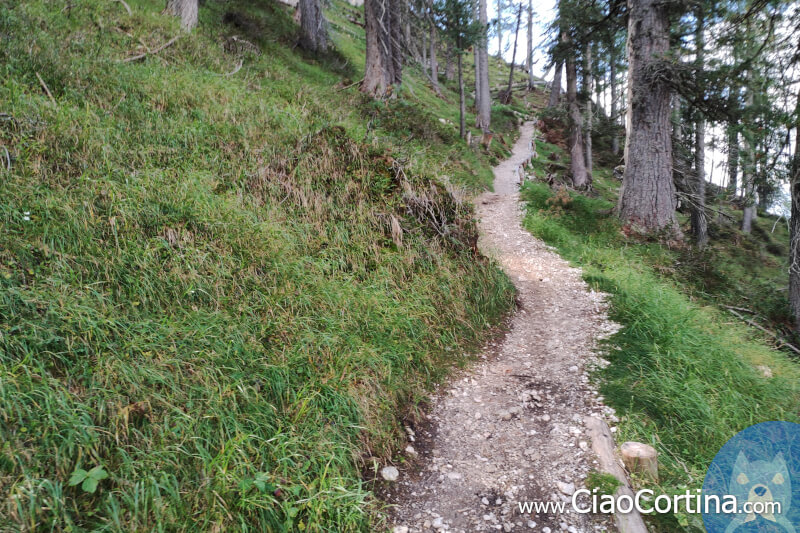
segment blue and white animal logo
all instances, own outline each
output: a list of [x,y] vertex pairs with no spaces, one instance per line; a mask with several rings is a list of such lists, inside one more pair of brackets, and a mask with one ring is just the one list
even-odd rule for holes
[[790,474],[782,452],[777,453],[770,461],[758,460],[750,462],[741,450],[734,464],[728,488],[729,494],[736,497],[740,511],[726,529],[725,533],[731,533],[744,524],[755,521],[759,516],[782,527],[788,533],[796,533],[794,527],[786,517],[792,502],[792,488]]

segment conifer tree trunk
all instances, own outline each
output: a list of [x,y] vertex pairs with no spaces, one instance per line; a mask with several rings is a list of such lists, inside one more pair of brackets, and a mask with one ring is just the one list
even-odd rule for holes
[[[595,116],[599,117],[599,109],[606,109],[606,98],[605,91],[603,86],[605,82],[605,75],[595,72],[593,75],[593,87],[595,92],[593,100],[592,109]],[[596,53],[598,49],[593,48],[593,57]]]
[[618,111],[618,99],[616,91],[617,84],[616,81],[616,57],[612,49],[610,60],[609,76],[610,92],[610,110],[611,122],[613,126],[612,137],[612,154],[617,157],[620,148],[618,127],[618,119],[617,115]]
[[754,197],[755,193],[752,186],[747,183],[747,176],[745,176],[745,182],[743,194],[743,198],[745,203],[743,209],[743,216],[741,228],[741,231],[746,234],[750,234],[752,230],[752,220],[753,222],[755,208],[754,203]]
[[[411,49],[412,41],[411,18],[412,18],[411,7],[410,2],[404,2],[403,19],[403,35],[404,41],[408,46],[410,53],[415,54]],[[416,49],[416,46],[413,47]],[[415,59],[418,57],[417,55]]]
[[[452,44],[448,43],[446,51],[445,77],[446,81],[453,81],[455,78],[455,64],[453,60],[453,55]],[[477,47],[475,47],[475,52],[477,55]]]
[[[476,112],[476,127],[479,127],[480,118],[479,115],[479,110],[481,98],[481,92],[480,81],[481,77],[480,72],[480,53],[482,40],[480,37],[473,47],[474,66],[475,80],[474,79],[475,87],[474,86],[475,94],[474,105]],[[476,22],[480,21],[480,0],[473,0],[474,15],[474,19]],[[448,46],[448,53],[451,57],[451,46]]]
[[503,31],[502,24],[503,0],[496,0],[497,23],[498,54],[498,57],[502,57],[502,43]]
[[[742,187],[743,189],[743,216],[741,230],[743,233],[748,234],[752,232],[752,223],[755,213],[755,147],[750,135],[745,135],[745,144],[746,148],[744,152]],[[754,100],[752,87],[748,87],[747,103],[746,104],[748,108],[752,108]]]
[[702,117],[697,120],[695,127],[695,170],[692,174],[695,180],[694,193],[694,203],[691,213],[691,228],[697,247],[702,249],[708,244],[708,235],[706,211],[705,207],[706,187],[705,164],[705,121]]
[[727,169],[728,175],[727,192],[731,195],[736,195],[738,187],[739,155],[739,146],[738,133],[733,125],[728,125],[727,132]]
[[[693,188],[694,198],[694,204],[691,211],[691,230],[698,248],[704,249],[708,242],[708,234],[705,204],[706,189],[705,168],[705,119],[698,110],[698,117],[695,124],[695,170],[693,174],[695,183]],[[701,10],[696,14],[697,26],[695,34],[696,52],[696,60],[698,71],[702,71],[704,64],[705,43],[704,36],[704,17]]]
[[533,0],[529,0],[528,5],[527,37],[527,57],[528,81],[528,88],[532,90],[534,86],[533,63]]
[[583,80],[583,87],[585,106],[584,114],[585,116],[583,125],[584,131],[584,151],[586,171],[588,176],[592,175],[593,164],[592,145],[592,121],[593,117],[592,112],[592,53],[590,45],[586,44],[584,51]]
[[404,58],[404,47],[406,43],[403,39],[402,19],[404,0],[384,0],[388,5],[390,21],[389,23],[390,29],[389,33],[388,46],[391,51],[392,67],[392,73],[391,84],[402,84],[402,70]]
[[521,19],[522,9],[521,3],[518,9],[515,34],[512,56],[511,60],[508,84],[506,95],[507,95],[507,101],[503,103],[508,103],[511,101],[513,81],[513,76],[515,68],[515,60],[517,48],[519,31]]
[[789,291],[789,299],[794,319],[794,331],[800,334],[800,91],[798,91],[795,113],[795,143],[793,159],[791,167],[790,189],[791,205],[790,246]]
[[465,117],[466,110],[465,101],[462,60],[463,54],[460,50],[460,45],[457,54],[457,70],[458,74],[459,96],[460,122],[459,126],[461,138],[464,138],[466,134]]
[[577,96],[577,72],[574,54],[572,49],[568,54],[566,61],[567,93],[567,102],[569,118],[569,147],[571,159],[570,170],[574,188],[584,188],[589,184],[585,164],[581,112]]
[[423,72],[427,73],[429,65],[428,60],[428,37],[427,33],[423,32],[422,39],[422,68]]
[[[555,60],[555,70],[547,107],[553,108],[559,105],[561,94],[562,72],[564,66],[563,62],[560,58]],[[562,26],[560,30],[560,40],[562,44],[567,40],[567,34]],[[559,1],[558,6],[560,18],[560,14],[561,6]]]
[[563,63],[558,61],[555,65],[554,75],[548,102],[548,107],[557,107],[560,101],[562,79]]
[[482,34],[478,45],[479,49],[480,79],[480,91],[481,97],[477,110],[478,116],[477,125],[485,134],[489,134],[491,123],[491,98],[489,86],[488,59],[488,37],[486,33],[488,25],[487,4],[487,0],[479,0],[479,21],[482,28]]
[[625,146],[625,170],[618,208],[619,216],[624,223],[634,225],[646,232],[668,231],[676,235],[680,233],[675,214],[676,200],[672,164],[672,147],[670,125],[670,89],[664,81],[652,75],[652,66],[669,52],[669,5],[658,0],[628,0],[629,20],[627,49],[629,69],[628,98],[628,129]]
[[168,0],[165,9],[165,13],[174,16],[180,17],[181,21],[181,26],[186,32],[190,31],[196,27],[198,19],[198,0]]
[[434,91],[439,94],[438,75],[438,64],[436,54],[436,27],[433,18],[433,2],[429,1],[429,12],[430,18],[429,25],[430,43],[429,41],[430,51],[429,55],[430,67],[430,76]]
[[475,78],[474,83],[475,97],[474,102],[476,113],[476,127],[480,127],[480,118],[479,111],[482,98],[481,91],[481,82],[480,59],[480,42],[474,46],[474,66]]
[[328,43],[327,22],[324,17],[321,5],[319,0],[299,0],[298,8],[300,15],[300,30],[301,34],[299,43],[301,47],[309,51],[323,53],[327,51]]
[[365,75],[361,87],[361,91],[374,97],[381,97],[385,95],[389,87],[402,82],[402,32],[399,13],[401,6],[401,0],[365,0],[366,58]]

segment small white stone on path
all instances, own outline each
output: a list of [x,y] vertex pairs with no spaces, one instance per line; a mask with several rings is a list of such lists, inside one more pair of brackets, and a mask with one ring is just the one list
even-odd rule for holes
[[566,495],[571,496],[575,491],[575,487],[573,483],[564,482],[558,481],[557,484],[559,491]]
[[397,480],[399,477],[399,472],[397,468],[393,466],[388,466],[381,469],[381,475],[384,480],[392,482]]

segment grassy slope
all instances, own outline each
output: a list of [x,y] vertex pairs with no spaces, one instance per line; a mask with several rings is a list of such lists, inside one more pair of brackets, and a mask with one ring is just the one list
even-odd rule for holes
[[[585,279],[596,289],[611,294],[611,317],[625,327],[607,342],[610,365],[596,373],[607,400],[622,415],[617,441],[636,440],[652,444],[660,451],[661,473],[659,490],[668,493],[701,487],[707,466],[721,446],[738,431],[758,422],[778,419],[798,422],[800,399],[800,369],[794,359],[763,344],[760,333],[743,326],[714,303],[752,307],[767,314],[782,297],[773,295],[786,281],[777,277],[783,260],[768,250],[781,251],[774,243],[786,238],[784,226],[765,242],[763,233],[751,239],[726,224],[712,227],[716,241],[704,255],[685,248],[675,249],[626,237],[612,212],[619,184],[604,167],[595,172],[596,195],[590,197],[572,192],[556,193],[543,183],[529,181],[522,193],[527,204],[526,227],[583,268]],[[556,146],[541,141],[535,171],[537,175],[563,168],[564,152]],[[654,518],[654,525],[665,531],[702,529],[701,517],[678,513]],[[553,165],[546,156],[553,151],[560,157]],[[772,377],[765,377],[763,366],[769,367]],[[760,275],[757,286],[750,281]]]
[[[292,49],[294,26],[285,10],[269,2],[206,2],[197,31],[144,61],[122,63],[145,42],[152,49],[179,33],[177,21],[160,15],[161,1],[129,0],[133,17],[116,2],[85,0],[71,3],[0,1],[0,143],[9,150],[14,168],[0,179],[0,508],[0,529],[148,531],[248,530],[369,531],[374,506],[359,471],[377,465],[365,457],[389,458],[401,437],[400,417],[411,415],[427,389],[472,348],[511,305],[512,287],[495,266],[474,257],[471,208],[452,195],[444,179],[477,191],[491,184],[490,163],[506,154],[500,142],[488,153],[470,150],[439,117],[457,122],[457,99],[450,86],[439,100],[409,67],[401,98],[383,104],[366,100],[354,89],[334,90],[361,77],[364,33],[345,19],[343,4],[331,10],[333,34],[339,53],[317,62]],[[109,475],[93,494],[67,483],[74,471],[99,466]],[[241,58],[222,49],[224,39],[235,34],[256,44],[262,53],[241,55],[242,69],[229,76]],[[500,132],[513,138],[514,117],[503,107],[494,110]],[[449,221],[443,238],[441,222],[426,215],[428,205]],[[36,72],[53,92],[55,104],[43,93]],[[402,244],[393,228],[393,218],[402,226]],[[239,13],[223,24],[224,11]]]

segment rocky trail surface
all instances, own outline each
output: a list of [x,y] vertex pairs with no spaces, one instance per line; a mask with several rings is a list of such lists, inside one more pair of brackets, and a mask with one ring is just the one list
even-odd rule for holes
[[546,514],[522,513],[518,504],[536,501],[570,501],[572,492],[582,487],[587,474],[597,466],[583,421],[587,414],[616,421],[588,381],[587,369],[601,362],[594,353],[598,340],[616,330],[616,326],[607,320],[603,295],[590,290],[582,280],[580,270],[571,267],[552,250],[521,227],[518,179],[520,167],[530,157],[534,126],[526,122],[510,158],[495,168],[495,192],[483,195],[477,200],[482,252],[498,261],[518,289],[518,307],[503,338],[486,346],[479,362],[437,392],[425,427],[407,428],[410,442],[406,452],[415,468],[401,469],[398,480],[389,483],[385,498],[393,505],[389,523],[395,533],[442,531],[459,532],[496,531],[584,532],[614,528],[611,518],[571,512]]

